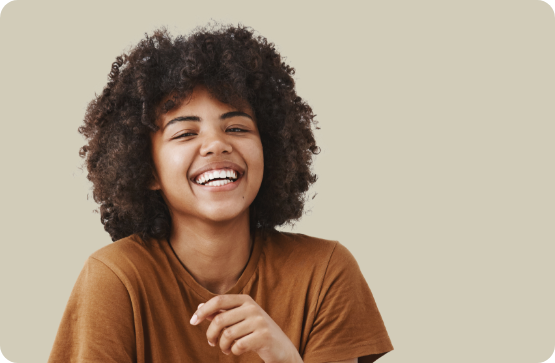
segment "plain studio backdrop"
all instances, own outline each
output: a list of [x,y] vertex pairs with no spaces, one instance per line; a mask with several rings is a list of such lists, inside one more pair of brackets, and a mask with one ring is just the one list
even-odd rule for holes
[[85,143],[78,131],[88,102],[103,89],[113,60],[159,26],[166,26],[176,36],[213,21],[248,25],[273,42],[296,72],[296,90],[313,108],[321,129],[314,132],[322,151],[313,164],[319,179],[309,193],[308,213],[292,228],[286,230],[340,241],[354,254],[372,291],[395,348],[378,362],[471,362],[538,363],[549,359],[555,345],[554,223],[555,213],[555,106],[555,17],[550,5],[538,0],[420,1],[184,1],[74,1],[16,0],[6,5],[0,16],[0,118],[2,125],[0,152],[2,172],[0,278],[0,346],[6,358],[17,363],[46,362],[70,292],[88,255],[111,242],[100,221],[85,172],[78,169],[82,162],[77,150]]

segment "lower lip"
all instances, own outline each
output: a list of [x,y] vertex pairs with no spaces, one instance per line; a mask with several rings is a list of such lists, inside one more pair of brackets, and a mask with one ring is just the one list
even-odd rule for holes
[[214,186],[202,185],[195,182],[193,182],[196,186],[201,188],[204,190],[211,192],[220,192],[229,191],[233,190],[238,187],[238,184],[242,181],[243,177],[244,176],[240,176],[236,181],[228,183],[222,186]]

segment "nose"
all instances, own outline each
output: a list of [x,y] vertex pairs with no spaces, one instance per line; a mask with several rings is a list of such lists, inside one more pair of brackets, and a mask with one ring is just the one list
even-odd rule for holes
[[232,147],[226,138],[225,132],[218,130],[206,134],[200,149],[200,154],[203,156],[214,155],[218,155],[226,153],[228,154],[232,152]]

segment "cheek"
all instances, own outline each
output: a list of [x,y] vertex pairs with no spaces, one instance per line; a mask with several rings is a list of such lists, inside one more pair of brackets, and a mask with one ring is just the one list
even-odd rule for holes
[[186,163],[186,158],[182,153],[176,152],[171,152],[173,153],[168,153],[166,160],[167,165],[170,170],[176,173],[180,172],[183,167]]
[[158,161],[159,169],[161,174],[161,178],[165,179],[165,183],[170,183],[181,182],[183,178],[187,178],[188,169],[190,165],[190,158],[185,150],[181,148],[169,148],[162,149],[159,154]]
[[257,176],[262,180],[264,168],[264,158],[262,144],[258,139],[258,142],[254,143],[249,151],[250,161],[251,167],[253,172],[256,172]]

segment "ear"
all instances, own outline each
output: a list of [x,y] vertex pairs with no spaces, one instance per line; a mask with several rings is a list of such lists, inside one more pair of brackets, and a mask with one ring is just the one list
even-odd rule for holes
[[160,190],[161,188],[158,176],[155,170],[153,170],[153,175],[154,179],[151,183],[149,187],[149,189],[154,191],[156,190]]

